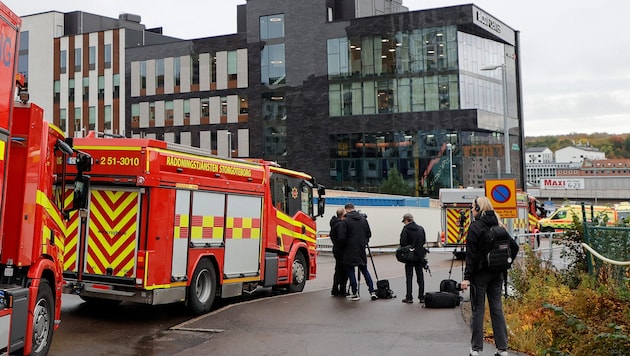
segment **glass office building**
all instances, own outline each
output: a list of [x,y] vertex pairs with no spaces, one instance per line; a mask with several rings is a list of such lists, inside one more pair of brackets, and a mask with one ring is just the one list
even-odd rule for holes
[[[328,187],[377,192],[393,168],[399,172],[416,195],[437,197],[439,188],[452,186],[481,187],[486,177],[504,174],[505,148],[509,153],[512,174],[517,178],[517,186],[523,187],[522,145],[523,140],[518,32],[472,4],[408,12],[399,1],[377,1],[367,14],[362,0],[311,0],[297,5],[281,0],[254,0],[238,6],[238,34],[186,41],[180,43],[127,49],[129,100],[128,118],[129,135],[147,135],[210,149],[219,154],[275,160],[284,166],[308,172]],[[509,148],[504,145],[505,121],[509,132]],[[494,66],[497,70],[481,70],[485,66]],[[504,85],[508,96],[504,102]]]

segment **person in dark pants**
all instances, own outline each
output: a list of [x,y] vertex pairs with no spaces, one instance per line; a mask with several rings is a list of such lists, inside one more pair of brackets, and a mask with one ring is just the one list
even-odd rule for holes
[[424,245],[426,242],[426,235],[423,227],[415,223],[414,218],[411,214],[408,213],[403,215],[402,223],[405,223],[400,235],[400,245],[403,246],[411,245],[414,249],[414,253],[416,257],[416,261],[412,263],[405,263],[406,289],[406,298],[401,301],[404,303],[413,303],[413,273],[415,269],[419,289],[418,296],[420,303],[424,303],[424,279],[423,272],[425,252]]
[[352,203],[345,204],[346,215],[339,228],[339,237],[343,247],[342,260],[347,272],[353,294],[346,297],[348,300],[355,301],[359,300],[357,279],[355,275],[355,268],[356,266],[363,275],[368,288],[372,300],[377,299],[372,279],[367,267],[367,263],[366,248],[369,242],[371,235],[371,230],[367,219],[360,213],[356,211]]
[[345,209],[341,207],[336,210],[336,215],[332,216],[330,222],[330,237],[333,244],[332,250],[335,261],[335,266],[333,280],[333,286],[331,292],[331,296],[347,296],[346,289],[348,278],[347,273],[342,261],[342,254],[343,252],[341,244],[339,240],[339,227],[345,216]]
[[462,291],[471,286],[472,330],[470,356],[478,356],[483,350],[485,299],[487,295],[496,349],[495,356],[507,356],[507,329],[502,304],[502,298],[503,272],[490,272],[484,258],[484,251],[488,251],[489,243],[487,239],[487,233],[491,227],[499,225],[499,220],[488,198],[484,197],[479,197],[474,200],[472,211],[474,220],[469,227],[466,244],[466,265],[464,275],[464,279],[461,284]]

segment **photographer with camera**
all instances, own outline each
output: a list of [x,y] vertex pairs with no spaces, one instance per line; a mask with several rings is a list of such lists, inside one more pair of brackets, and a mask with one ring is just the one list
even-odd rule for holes
[[413,292],[412,288],[413,282],[413,273],[415,269],[419,289],[418,294],[420,303],[424,303],[424,280],[423,269],[427,264],[425,258],[426,252],[424,246],[426,239],[424,228],[414,222],[414,218],[412,214],[406,213],[401,220],[404,225],[400,235],[400,246],[411,246],[414,250],[415,260],[412,262],[405,262],[406,289],[406,298],[401,301],[404,303],[413,304]]

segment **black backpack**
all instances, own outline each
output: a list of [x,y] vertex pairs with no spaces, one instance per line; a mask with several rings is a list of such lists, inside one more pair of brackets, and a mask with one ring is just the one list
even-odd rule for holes
[[498,226],[493,226],[488,230],[486,242],[488,247],[487,252],[485,255],[485,261],[489,270],[492,272],[504,272],[511,268],[511,266],[519,251],[518,243],[509,235],[505,228]]

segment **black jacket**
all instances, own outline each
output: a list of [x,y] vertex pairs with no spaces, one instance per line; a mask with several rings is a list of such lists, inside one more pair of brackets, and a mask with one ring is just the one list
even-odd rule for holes
[[332,250],[334,257],[338,259],[342,258],[341,254],[343,249],[339,240],[339,230],[340,224],[343,220],[333,214],[330,221],[330,237],[333,244]]
[[464,275],[464,280],[471,280],[475,274],[484,270],[489,272],[483,263],[483,251],[487,250],[487,243],[486,239],[487,233],[492,226],[498,225],[498,221],[494,211],[482,212],[481,216],[472,222],[468,230],[466,245],[466,265]]
[[417,258],[418,263],[422,262],[425,256],[424,246],[426,242],[426,237],[424,228],[412,221],[403,227],[400,236],[400,245],[402,246],[411,245],[414,249],[414,253]]
[[347,212],[345,219],[339,224],[339,240],[343,249],[342,256],[342,260],[345,265],[355,266],[367,264],[366,248],[369,242],[371,235],[371,230],[368,222],[366,218],[356,211]]

